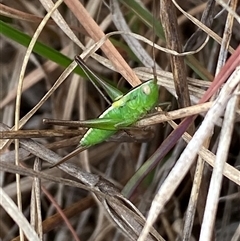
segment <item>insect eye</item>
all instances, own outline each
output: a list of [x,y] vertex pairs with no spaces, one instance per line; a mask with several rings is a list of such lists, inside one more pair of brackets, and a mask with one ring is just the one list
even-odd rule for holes
[[144,85],[143,87],[142,85],[142,90],[144,94],[149,95],[151,91],[150,87],[148,85]]

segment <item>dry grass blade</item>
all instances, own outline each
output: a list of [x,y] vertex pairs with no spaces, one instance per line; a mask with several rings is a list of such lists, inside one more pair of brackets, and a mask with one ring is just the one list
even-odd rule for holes
[[[17,126],[17,128],[15,123],[15,130],[18,130],[18,128],[21,128],[46,101],[56,90],[63,82],[66,78],[70,75],[77,65],[77,64],[74,60],[65,70],[51,88],[44,96],[35,107],[20,120],[19,121]],[[89,48],[84,51],[81,55],[82,58],[86,58],[92,51],[96,51],[104,42],[104,38]],[[1,143],[0,149],[2,149],[6,146],[8,142],[7,141]],[[20,82],[19,86],[21,86],[23,85]],[[18,93],[19,91],[21,92],[21,87],[20,88],[20,90],[18,89]],[[19,103],[20,99],[19,98],[17,102]],[[17,96],[21,95],[19,94],[19,92]],[[31,49],[30,47],[29,52]],[[34,45],[34,40],[33,43]]]
[[[131,36],[128,36],[124,34],[122,36],[128,45],[135,54],[141,61],[146,67],[153,67],[155,63],[154,62],[152,58],[137,40],[137,39]],[[118,1],[114,0],[112,0],[111,2],[110,0],[110,4],[113,20],[113,21],[118,30],[120,31],[120,30],[127,33],[130,33],[131,31],[126,22],[120,9]]]
[[[174,50],[178,52],[182,52],[182,46],[180,34],[179,29],[177,23],[177,19],[176,12],[174,6],[172,2],[167,0],[161,1],[160,15],[164,30],[167,44],[167,48]],[[170,56],[171,67],[173,75],[175,88],[178,99],[178,104],[180,108],[186,107],[190,105],[190,99],[188,89],[184,60],[182,56],[174,56]]]
[[[223,172],[224,166],[227,161],[227,153],[230,147],[231,139],[233,132],[235,116],[235,112],[237,105],[237,96],[232,97],[228,103],[225,111],[223,124],[220,135],[219,140],[218,148],[216,156],[216,162],[218,165],[213,169],[213,173],[211,179],[206,202],[206,206],[204,211],[203,222],[200,235],[200,240],[211,240],[212,236],[214,235],[212,231],[215,224],[216,215],[217,211],[218,203],[218,198],[219,198],[222,185],[223,176]],[[223,65],[227,58],[227,51],[231,38],[229,34],[232,32],[233,24],[233,16],[228,14],[223,37],[223,41],[221,46],[220,51],[216,73],[218,73]],[[231,5],[235,11],[236,9],[238,1],[232,1]]]
[[236,12],[232,8],[228,6],[228,4],[222,0],[216,0],[216,2],[223,6],[223,8],[227,10],[238,22],[240,25],[240,18],[238,14],[236,14]]
[[[219,142],[219,146],[218,150],[216,154],[216,160],[215,160],[217,164],[213,170],[213,173],[211,179],[208,196],[206,205],[200,237],[200,241],[207,240],[211,240],[212,235],[212,231],[214,226],[218,204],[218,201],[221,189],[223,177],[223,170],[227,159],[227,155],[230,145],[233,128],[234,126],[235,112],[238,100],[238,98],[235,94],[229,101],[225,110],[224,119],[221,131]],[[239,87],[240,85],[240,69],[239,67],[238,75]]]
[[27,130],[9,131],[3,131],[2,134],[1,139],[12,139],[29,138],[33,138],[52,137],[58,137],[77,136],[81,135],[86,131],[82,130],[66,130],[68,129],[60,130],[54,129],[50,129],[48,130]]
[[[104,37],[104,33],[102,31],[91,17],[86,10],[79,1],[75,0],[67,0],[65,2],[78,19],[85,29],[93,39],[93,40],[98,41],[102,38]],[[133,86],[140,84],[140,81],[132,70],[127,64],[122,57],[116,50],[109,40],[108,39],[102,47],[102,50],[111,61],[119,73],[121,73],[124,78]]]
[[[239,177],[240,175],[240,171],[236,168],[233,167],[227,163],[226,162],[223,174],[230,180],[234,182],[235,184],[240,185],[240,181]],[[207,149],[205,147],[201,147],[201,148],[198,154],[199,154],[199,156],[211,166],[213,167],[216,165],[215,160],[215,155]],[[192,138],[188,133],[184,133],[183,137],[184,141],[185,141],[188,143],[190,142]],[[176,122],[170,121],[170,125],[175,129],[177,128]]]
[[1,195],[0,202],[1,205],[11,217],[21,228],[28,239],[33,241],[36,240],[36,241],[40,240],[37,234],[33,228],[31,226],[27,220],[19,209],[15,204],[11,198],[9,198],[3,190],[4,189],[0,188],[0,197]]
[[153,223],[159,214],[162,210],[164,206],[171,196],[177,186],[171,185],[174,183],[178,183],[182,180],[193,163],[198,151],[206,138],[208,138],[209,133],[211,133],[215,123],[217,119],[222,114],[225,107],[232,94],[233,94],[235,89],[240,82],[240,67],[238,67],[229,79],[223,88],[214,104],[207,114],[202,124],[180,157],[177,163],[172,170],[159,190],[152,203],[148,218],[146,224],[138,241],[144,241],[150,227]]
[[[132,205],[131,207],[132,211],[125,205],[131,203],[126,200],[124,205],[119,205],[119,199],[124,201],[125,199],[121,194],[118,189],[115,188],[112,183],[109,182],[101,177],[100,176],[85,172],[71,164],[65,163],[58,166],[67,173],[83,182],[87,186],[79,185],[78,186],[83,188],[94,192],[105,207],[110,216],[115,222],[122,230],[123,232],[133,240],[135,240],[134,233],[138,234],[136,237],[140,234],[139,224],[143,227],[145,221],[142,215],[139,215],[140,212]],[[61,158],[60,156],[37,143],[31,140],[22,140],[21,143],[24,149],[30,152],[37,157],[50,162],[51,165],[57,163]],[[57,177],[52,177],[41,172],[39,173],[26,169],[15,166],[11,164],[7,164],[1,161],[0,165],[3,171],[16,172],[22,175],[26,175],[36,177],[41,177],[41,178],[59,182],[69,185],[72,181],[62,180]],[[151,237],[147,240],[164,240],[153,228],[151,232],[153,236],[151,239]],[[129,215],[129,212],[132,212],[132,215]]]
[[[215,40],[221,45],[222,39],[221,37],[220,37],[209,28],[198,20],[190,15],[191,14],[186,13],[176,2],[177,1],[173,0],[172,1],[177,8],[189,19],[194,23],[201,29],[204,31]],[[230,45],[229,48],[229,52],[232,53],[234,52],[234,47],[233,49]]]
[[141,127],[152,125],[153,125],[171,120],[182,119],[186,117],[191,116],[196,114],[200,114],[206,112],[211,108],[212,104],[212,102],[208,102],[206,103],[197,105],[184,108],[173,111],[166,112],[162,111],[157,112],[154,116],[151,116],[143,119],[137,122],[134,126]]
[[[192,49],[199,48],[205,41],[205,39],[209,40],[209,36],[203,31],[199,29],[198,29],[189,39],[185,45],[184,50],[186,51],[190,49]],[[211,0],[207,2],[206,7],[202,15],[201,22],[205,24],[205,26],[206,26],[210,28],[212,24],[214,15],[215,0]]]
[[[81,43],[77,37],[73,32],[62,16],[59,12],[58,10],[57,10],[53,12],[51,16],[57,24],[70,39],[75,43],[82,49],[84,49],[84,45]],[[41,1],[42,5],[44,6],[47,12],[48,12],[53,8],[54,4],[51,0],[50,1],[42,0]]]
[[[201,207],[202,202],[205,200],[205,195],[200,195],[203,193],[200,193],[201,189],[201,183],[203,179],[204,163],[205,160],[199,155],[198,158],[195,170],[195,172],[193,180],[193,185],[191,191],[191,195],[189,199],[188,207],[186,211],[186,215],[183,232],[182,233],[183,240],[187,240],[191,239],[192,227],[193,229],[194,222],[194,218],[196,213],[196,209],[198,211],[199,219],[202,220],[202,216],[203,210]],[[200,205],[197,203],[201,203]]]
[[[33,48],[36,41],[47,21],[50,17],[53,11],[58,8],[58,7],[62,2],[62,0],[58,0],[58,1],[49,13],[48,13],[40,24],[38,29],[36,31],[30,43],[25,56],[23,62],[19,78],[17,93],[16,101],[15,116],[15,130],[19,129],[20,109],[21,101],[21,97],[23,81],[28,61]],[[21,211],[22,209],[22,200],[20,188],[20,177],[17,173],[16,175],[17,189],[18,196],[17,194],[18,206]],[[16,165],[19,165],[19,152],[18,154],[19,147],[19,143],[18,139],[15,139],[15,146],[16,156],[15,161]],[[24,239],[21,227],[20,225],[20,240]]]
[[[239,87],[224,98],[223,94],[233,73],[239,76],[240,54],[240,41],[239,0],[225,1],[164,1],[112,0],[108,2],[97,0],[82,1],[76,0],[66,0],[56,8],[60,1],[47,0],[21,1],[3,0],[0,5],[0,52],[1,56],[0,99],[0,174],[1,198],[0,240],[23,240],[23,235],[19,236],[19,229],[32,225],[29,235],[37,235],[39,240],[87,240],[92,241],[137,240],[145,226],[150,207],[161,205],[159,210],[151,209],[149,217],[155,219],[154,228],[150,224],[150,233],[145,240],[209,240],[210,236],[222,241],[237,241],[240,236],[239,228],[240,212],[239,202],[240,166],[239,149],[240,131]],[[95,89],[73,60],[75,56],[80,54],[87,66],[98,76],[116,87],[123,93],[127,93],[131,87],[155,77],[159,86],[159,102],[153,111],[129,128],[119,130],[117,134],[108,140],[72,158],[69,162],[54,169],[47,168],[75,149],[86,130],[78,127],[85,120],[95,119],[108,108],[108,104]],[[68,120],[67,126],[58,126],[53,123],[44,126],[43,119]],[[22,197],[22,210],[16,210],[12,202],[16,202],[20,192]],[[191,132],[186,127],[194,117]],[[14,144],[13,139],[19,139],[20,146]],[[27,222],[19,224],[18,216]],[[20,160],[20,167],[14,164],[16,160]],[[153,65],[158,68],[153,75]],[[219,101],[223,104],[216,108]]]
[[[37,178],[34,178],[34,179],[32,187],[32,196],[31,203],[30,218],[31,216],[30,222],[32,226],[33,227],[34,227],[38,234],[40,239],[42,240],[43,238],[42,216],[41,213],[42,213],[41,208],[41,179]],[[34,168],[32,168],[36,171],[41,171],[41,163],[39,159],[37,157],[34,163]]]

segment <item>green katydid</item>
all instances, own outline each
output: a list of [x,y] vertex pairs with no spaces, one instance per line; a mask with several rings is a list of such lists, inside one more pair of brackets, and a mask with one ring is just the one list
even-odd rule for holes
[[[84,126],[90,128],[85,134],[80,141],[79,146],[72,152],[66,156],[60,161],[52,167],[59,165],[72,157],[78,153],[89,148],[90,147],[103,142],[113,135],[119,130],[122,129],[127,128],[145,116],[150,110],[154,108],[158,101],[159,94],[158,87],[156,79],[151,79],[134,88],[125,95],[120,91],[114,87],[97,77],[86,65],[82,59],[78,56],[76,56],[75,60],[82,68],[88,77],[92,80],[91,75],[94,77],[108,94],[113,101],[110,107],[101,114],[98,119],[88,120],[81,122],[81,126]],[[46,123],[66,125],[70,125],[71,121],[45,120]],[[94,83],[95,87],[97,85]]]

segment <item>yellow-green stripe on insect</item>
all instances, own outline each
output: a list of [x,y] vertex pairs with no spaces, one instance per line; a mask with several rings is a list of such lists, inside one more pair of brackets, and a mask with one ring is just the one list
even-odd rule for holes
[[[144,117],[150,110],[154,108],[158,101],[159,94],[158,87],[157,83],[155,79],[151,79],[136,87],[124,95],[118,90],[106,83],[101,80],[92,73],[84,63],[82,59],[78,55],[76,58],[77,63],[82,67],[84,71],[91,80],[91,75],[95,77],[99,83],[113,100],[113,102],[110,107],[101,114],[97,119],[82,121],[81,126],[89,127],[90,128],[85,134],[80,141],[79,146],[77,149],[65,157],[59,162],[54,166],[58,165],[63,162],[80,152],[90,147],[103,142],[113,135],[119,130],[130,126],[135,123],[140,119]],[[52,124],[59,123],[61,122],[57,121]],[[114,91],[112,93],[112,87]]]

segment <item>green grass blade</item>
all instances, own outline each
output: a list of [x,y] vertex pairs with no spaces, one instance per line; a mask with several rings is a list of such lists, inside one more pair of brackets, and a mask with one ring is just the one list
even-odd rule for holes
[[156,35],[162,39],[165,40],[163,28],[159,21],[160,20],[155,19],[153,15],[146,9],[144,8],[138,3],[134,0],[129,1],[127,0],[120,0],[120,2],[124,4],[126,6],[138,16],[148,27],[153,28],[152,23],[153,25],[153,20],[154,22],[154,31],[156,31]]
[[[58,64],[61,66],[66,68],[73,60],[54,49],[38,41],[37,41],[33,49],[33,52],[38,54],[41,56]],[[29,44],[31,40],[30,36],[14,28],[8,24],[0,20],[0,33],[7,37],[8,38],[22,45],[23,46],[28,47]],[[78,66],[74,69],[74,73],[75,73],[83,77],[87,78],[87,76],[82,69]],[[112,84],[115,88],[116,85],[112,83],[113,82],[108,79],[101,76],[99,76],[99,77],[107,82]],[[126,88],[121,91],[126,92]]]
[[[52,61],[60,65],[61,66],[66,68],[73,60],[62,54],[58,51],[38,41],[37,41],[33,49],[33,52],[38,54],[43,57]],[[31,40],[31,37],[14,28],[11,26],[0,20],[0,33],[7,37],[8,38],[26,47],[28,47],[29,44]],[[80,75],[85,77],[85,75],[83,71],[82,71],[80,67],[76,67],[74,72]]]

